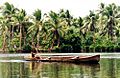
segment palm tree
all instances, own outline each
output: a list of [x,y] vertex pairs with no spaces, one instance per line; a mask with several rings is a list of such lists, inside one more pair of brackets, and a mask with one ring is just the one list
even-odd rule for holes
[[85,17],[84,22],[83,28],[82,26],[81,29],[85,34],[88,30],[89,31],[95,32],[96,30],[96,26],[97,16],[93,13],[95,12],[90,11],[90,12],[89,16]]
[[[38,38],[36,39],[37,41],[37,50],[39,48],[40,44],[40,36],[43,29],[43,23],[41,10],[37,9],[39,10],[36,10],[33,14],[33,15],[35,18],[33,20],[33,25],[29,27],[28,31],[34,33],[33,36],[33,38]],[[35,39],[31,39],[34,40],[31,42],[34,42]],[[32,44],[34,45],[36,44]],[[35,47],[36,46],[34,46],[34,47]]]
[[116,33],[120,32],[118,30],[118,26],[117,26],[120,15],[119,10],[120,12],[120,7],[117,7],[114,3],[110,4],[107,6],[106,6],[102,3],[101,2],[101,7],[99,11],[99,15],[101,15],[104,22],[102,23],[106,26],[103,26],[103,30],[101,34],[102,35],[106,35],[107,33],[109,39],[110,38],[112,41],[114,37],[115,37]]
[[65,21],[66,21],[68,26],[71,26],[72,24],[73,17],[72,16],[69,11],[69,10],[64,11],[62,8],[59,13],[59,17],[65,19]]
[[[14,21],[16,24],[17,27],[18,25],[19,32],[19,36],[20,40],[19,45],[19,49],[22,50],[22,41],[25,30],[25,26],[22,26],[26,24],[24,23],[28,23],[28,19],[27,19],[25,10],[21,9],[23,10],[19,10],[18,13],[15,14],[14,17],[15,18]],[[24,39],[25,39],[25,38],[24,37]]]
[[9,44],[10,46],[8,47],[12,47],[11,44],[13,43],[11,43],[14,36],[14,23],[13,25],[14,21],[13,19],[15,18],[13,18],[16,13],[18,10],[18,9],[13,6],[13,5],[8,3],[7,1],[1,9],[2,14],[4,17],[5,20],[6,18],[7,23],[10,23],[6,26],[8,27],[9,35],[10,39],[9,37]]
[[1,17],[0,20],[0,29],[1,33],[0,31],[1,34],[0,34],[3,40],[2,47],[3,45],[2,49],[4,52],[7,48],[7,41],[8,37],[7,39],[8,35],[8,24],[7,20],[3,17]]
[[[83,41],[84,43],[82,43],[87,45],[84,45],[83,47],[87,47],[89,46],[93,43],[95,44],[95,37],[97,36],[95,35],[97,31],[97,26],[96,26],[97,17],[93,11],[90,11],[90,14],[89,14],[90,15],[84,18],[84,21],[83,21],[83,26],[80,28],[80,31],[84,38]],[[89,44],[87,43],[89,41]],[[93,40],[91,41],[91,40]],[[93,42],[91,43],[91,42]]]
[[51,36],[51,40],[52,38],[51,42],[52,40],[51,49],[53,49],[53,47],[55,44],[58,48],[60,45],[60,39],[64,34],[66,29],[67,29],[66,25],[67,27],[66,23],[67,24],[65,19],[64,19],[59,16],[60,15],[52,11],[49,13],[50,19],[46,22],[49,22],[47,24],[49,28],[48,29],[49,34],[47,35]]

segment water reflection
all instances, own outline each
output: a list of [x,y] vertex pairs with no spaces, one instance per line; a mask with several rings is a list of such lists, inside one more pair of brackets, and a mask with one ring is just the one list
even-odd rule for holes
[[120,59],[117,59],[113,58],[115,59],[111,58],[113,59],[107,58],[109,59],[101,59],[100,68],[100,72],[101,78],[120,78]]
[[19,63],[15,62],[17,63],[13,62],[2,62],[4,63],[0,63],[0,77],[3,78],[94,78],[98,77],[98,74],[100,70],[100,68],[99,64],[95,65],[89,65],[83,64],[85,65],[81,64],[77,65],[76,64],[60,63],[50,63],[34,62],[17,62]]
[[36,78],[85,78],[87,77],[90,78],[88,77],[92,78],[96,77],[98,72],[99,72],[99,64],[95,65],[89,65],[83,64],[85,65],[81,64],[77,65],[75,64],[61,63],[43,63],[32,62],[28,63],[28,66],[31,66],[29,67],[32,72],[33,75],[36,76],[38,77]]
[[120,59],[118,58],[101,58],[100,62],[98,63],[100,64],[93,64],[95,65],[91,64],[92,65],[84,64],[77,64],[69,63],[71,64],[67,63],[61,63],[53,62],[55,63],[41,62],[30,62],[24,61],[22,58],[24,57],[15,57],[10,58],[6,57],[8,58],[0,58],[0,78],[120,78]]

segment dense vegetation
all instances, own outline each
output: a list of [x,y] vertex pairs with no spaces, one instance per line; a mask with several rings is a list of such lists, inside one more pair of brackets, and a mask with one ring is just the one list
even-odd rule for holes
[[95,11],[90,11],[88,15],[85,17],[80,17],[76,18],[72,16],[68,10],[61,9],[59,12],[50,11],[49,13],[42,14],[41,10],[37,9],[33,14],[34,15],[27,15],[25,10],[14,7],[15,6],[6,2],[3,6],[0,7],[0,46],[3,51],[27,51],[34,50],[38,51],[45,50],[55,50],[59,52],[91,52],[120,51],[120,6],[115,5],[114,3],[107,5],[101,3],[99,9]]

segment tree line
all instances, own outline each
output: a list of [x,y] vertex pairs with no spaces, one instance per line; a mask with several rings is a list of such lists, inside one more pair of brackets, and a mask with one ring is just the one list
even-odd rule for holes
[[59,12],[50,11],[49,13],[44,13],[43,15],[40,9],[35,10],[32,15],[27,15],[26,11],[23,9],[21,9],[14,7],[14,5],[7,2],[3,4],[5,5],[0,6],[0,47],[3,51],[16,52],[22,52],[38,51],[47,51],[66,52],[113,52],[120,51],[120,7],[113,3],[111,4],[106,5],[103,3],[101,3],[98,10],[92,11],[90,10],[89,14],[84,17],[74,17],[71,15],[69,10],[60,9]]

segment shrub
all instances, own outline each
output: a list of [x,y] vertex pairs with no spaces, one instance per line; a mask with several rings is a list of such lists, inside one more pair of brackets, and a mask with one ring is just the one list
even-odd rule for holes
[[61,48],[61,52],[64,52],[62,53],[67,52],[72,52],[73,50],[72,46],[70,45],[63,45]]
[[31,52],[32,49],[30,45],[26,44],[28,45],[23,46],[23,52],[28,52],[26,53]]

